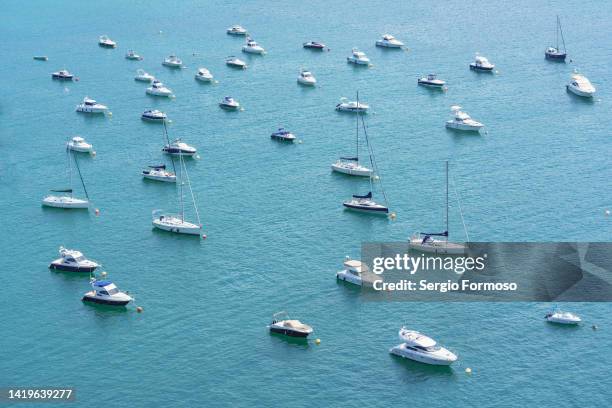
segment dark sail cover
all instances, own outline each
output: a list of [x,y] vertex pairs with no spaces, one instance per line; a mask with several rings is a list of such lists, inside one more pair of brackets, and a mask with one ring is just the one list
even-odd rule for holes
[[55,192],[59,192],[72,193],[73,190],[71,189],[54,189],[49,191]]
[[340,157],[341,160],[356,161],[358,161],[358,157]]
[[421,233],[422,235],[433,236],[441,236],[448,237],[448,231],[443,231],[445,232],[437,233]]
[[369,194],[363,195],[353,195],[354,198],[371,199],[372,197],[372,192],[367,193]]
[[149,168],[156,169],[166,169],[166,165],[164,164],[165,165],[160,165],[148,166]]

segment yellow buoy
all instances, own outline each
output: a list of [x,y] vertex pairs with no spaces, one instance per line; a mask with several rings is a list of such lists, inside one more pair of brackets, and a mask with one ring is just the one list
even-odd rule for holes
[[395,220],[396,218],[396,214],[395,212],[391,212],[389,216],[391,220]]
[[472,373],[472,369],[469,367],[468,366],[465,370],[466,374],[470,374]]
[[315,344],[319,345],[321,343],[320,339],[317,338],[315,341]]
[[139,305],[136,309],[138,313],[139,313],[143,312],[143,308],[140,306]]

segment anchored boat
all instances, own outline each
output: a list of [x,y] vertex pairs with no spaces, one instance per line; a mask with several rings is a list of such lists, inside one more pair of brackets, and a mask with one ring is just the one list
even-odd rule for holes
[[80,251],[68,249],[60,245],[59,252],[61,257],[51,262],[49,266],[50,269],[73,272],[86,272],[90,273],[100,266],[99,264],[86,258]]
[[290,319],[288,313],[283,311],[273,314],[272,321],[268,327],[271,332],[293,337],[307,338],[313,331],[312,327],[297,320]]
[[[87,191],[78,163],[77,157],[73,154],[71,150],[67,148],[66,150],[69,169],[69,184],[70,188],[50,190],[51,192],[59,194],[50,194],[43,198],[42,203],[43,206],[68,209],[88,209],[90,204]],[[74,160],[75,164],[86,198],[78,198],[74,196],[74,192],[72,186],[72,157]]]
[[[562,30],[560,21],[559,16],[557,16],[556,23],[556,39],[555,46],[549,46],[545,51],[545,58],[552,61],[565,62],[566,56],[567,56],[565,43]],[[563,46],[563,50],[562,51],[559,45],[559,37],[561,38]]]

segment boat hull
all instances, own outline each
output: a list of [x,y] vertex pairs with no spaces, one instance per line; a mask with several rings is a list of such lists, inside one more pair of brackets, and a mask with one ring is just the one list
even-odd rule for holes
[[390,349],[390,353],[397,356],[415,361],[420,363],[432,365],[447,366],[451,365],[457,359],[445,359],[437,358],[420,354],[407,349],[401,344]]
[[394,49],[402,48],[404,44],[398,43],[396,43],[384,41],[377,40],[379,41],[376,41],[376,46],[386,48],[396,48]]
[[351,57],[347,57],[347,62],[351,64],[353,64],[357,66],[368,66],[370,65],[370,61],[368,60],[364,60],[356,59]]
[[67,265],[60,263],[53,262],[49,265],[49,269],[58,270],[58,271],[77,272],[82,272],[89,273],[94,271],[97,267],[97,266],[82,267],[76,266]]
[[143,177],[146,179],[162,182],[175,183],[176,183],[176,177],[170,177],[160,176],[142,173]]
[[154,219],[152,223],[154,227],[164,231],[180,234],[191,235],[200,235],[202,231],[201,227],[194,224],[189,223],[185,222],[184,224],[180,225],[173,223],[168,224],[163,222],[158,219]]
[[286,329],[287,328],[270,327],[270,332],[285,335],[290,337],[303,338],[307,338],[310,333]]
[[567,54],[563,53],[549,53],[545,52],[545,59],[557,62],[565,62]]
[[64,197],[51,196],[45,197],[42,201],[42,205],[48,207],[60,208],[69,209],[89,209],[89,201],[70,197]]
[[445,86],[445,82],[441,81],[431,81],[419,79],[417,84],[423,86],[427,87],[440,89],[444,87]]
[[363,284],[361,277],[356,276],[350,273],[345,270],[343,270],[336,273],[337,280],[345,281],[346,282],[360,286],[364,285]]
[[340,166],[336,164],[332,164],[331,167],[332,171],[352,176],[364,177],[368,177],[372,175],[374,171],[367,169],[368,170],[362,169],[358,169],[341,166]]
[[125,306],[132,300],[116,300],[104,299],[89,295],[88,296],[87,294],[83,296],[82,301],[91,303],[107,305],[114,306]]
[[465,254],[466,250],[465,245],[450,242],[440,241],[434,241],[434,243],[427,243],[423,244],[421,239],[411,239],[409,245],[412,250],[429,253],[440,254],[445,254],[456,255]]
[[475,71],[486,72],[492,72],[494,68],[494,66],[483,66],[477,65],[472,63],[471,65],[470,63],[470,69]]
[[161,123],[165,121],[167,119],[164,117],[154,117],[146,116],[142,115],[141,118],[142,120],[152,122],[156,122]]
[[342,204],[345,208],[345,209],[366,214],[378,215],[387,216],[389,211],[387,207],[382,206],[378,207],[366,207],[353,204],[346,202]]
[[307,86],[315,86],[316,84],[316,80],[306,80],[300,77],[300,78],[297,79],[297,82],[302,85]]
[[208,77],[196,75],[195,78],[197,80],[201,82],[209,83],[213,81],[213,77],[212,76]]
[[566,85],[566,90],[578,96],[586,98],[591,98],[594,96],[595,92],[587,91],[583,91],[577,88],[570,85]]
[[260,55],[264,54],[265,52],[265,50],[256,48],[256,49],[249,47],[243,47],[242,50],[242,52],[251,54]]
[[108,110],[108,108],[91,107],[83,106],[77,106],[76,110],[77,112],[93,114],[105,114]]
[[454,130],[458,130],[468,132],[479,132],[484,126],[471,125],[455,123],[454,121],[448,121],[450,122],[446,122],[446,128]]

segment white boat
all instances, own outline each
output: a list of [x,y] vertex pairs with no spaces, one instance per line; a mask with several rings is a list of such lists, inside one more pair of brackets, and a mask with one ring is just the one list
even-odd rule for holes
[[167,120],[167,116],[164,112],[154,109],[156,110],[147,110],[141,115],[141,119],[146,121],[157,122],[161,123]]
[[144,178],[157,181],[175,183],[176,181],[176,177],[175,173],[166,170],[166,165],[157,165],[149,166],[145,169],[141,171]]
[[488,59],[487,58],[482,56],[476,55],[475,57],[475,61],[469,64],[471,70],[488,72],[492,72],[495,66],[494,64],[490,63]]
[[225,58],[226,65],[227,65],[231,67],[243,69],[247,69],[247,64],[242,60],[234,56],[229,56]]
[[307,86],[315,86],[317,82],[317,81],[313,74],[309,71],[305,70],[301,70],[297,80],[298,83]]
[[371,191],[364,195],[353,195],[351,199],[347,201],[343,202],[343,206],[348,210],[365,213],[376,215],[388,215],[389,211],[387,206],[377,202],[372,199],[372,193]]
[[74,75],[67,70],[63,69],[56,72],[52,73],[52,77],[53,79],[64,80],[73,80],[74,76]]
[[303,47],[309,49],[317,50],[321,51],[325,49],[326,47],[326,45],[320,42],[314,41],[308,41],[310,42],[303,43]]
[[136,75],[134,79],[137,81],[146,82],[153,82],[156,78],[142,69],[138,69]]
[[283,128],[279,128],[279,129],[271,134],[271,138],[277,140],[282,141],[291,142],[295,141],[296,137],[293,133]]
[[360,261],[351,259],[347,256],[343,263],[344,269],[336,273],[337,279],[351,283],[359,286],[363,285],[362,273],[368,271],[368,267]]
[[418,85],[435,88],[439,88],[439,89],[443,88],[446,84],[445,80],[438,79],[436,74],[431,73],[424,77],[419,78],[418,81]]
[[376,46],[380,47],[393,48],[402,48],[404,45],[404,43],[398,40],[392,35],[388,34],[384,34],[381,39],[377,40],[376,42]]
[[131,60],[136,60],[140,61],[143,60],[143,57],[139,55],[134,51],[132,50],[128,50],[125,56],[126,59]]
[[210,82],[213,80],[213,76],[208,69],[204,68],[199,68],[195,76],[195,79],[200,81],[203,82]]
[[[545,58],[552,61],[561,62],[565,62],[566,56],[567,56],[565,44],[559,16],[557,16],[556,27],[556,45],[548,47],[545,51]],[[563,46],[563,50],[561,50],[559,43],[559,35],[561,38]]]
[[555,311],[546,314],[545,318],[547,322],[553,323],[569,325],[576,325],[581,322],[581,318],[575,314],[568,312]]
[[153,96],[169,97],[173,97],[174,95],[171,89],[167,88],[163,83],[158,80],[154,80],[150,87],[146,88],[146,93]]
[[[73,154],[71,150],[66,149],[69,171],[68,169],[69,177],[69,188],[63,189],[55,189],[50,191],[53,193],[60,193],[58,194],[51,194],[44,197],[42,201],[42,206],[69,209],[89,209],[89,199],[83,178],[78,165],[77,157]],[[86,198],[80,198],[74,197],[74,192],[72,186],[72,173],[73,175],[72,166],[72,159],[74,159],[75,164]]]
[[256,54],[260,55],[265,53],[265,49],[255,41],[249,37],[247,37],[247,39],[246,44],[242,47],[242,51],[246,53],[255,54]]
[[76,106],[76,111],[84,113],[103,114],[108,111],[108,107],[105,105],[99,103],[93,99],[87,97],[83,98],[83,102]]
[[[365,166],[359,162],[360,148],[360,140],[359,131],[360,127],[359,122],[359,116],[356,116],[356,132],[355,145],[356,147],[355,156],[347,157],[340,157],[336,162],[331,165],[332,171],[333,171],[353,176],[367,177],[371,177],[374,173],[373,169]],[[366,146],[366,151],[368,151],[370,147]],[[357,102],[359,101],[359,97],[357,93]]]
[[75,136],[68,142],[67,143],[67,148],[70,150],[77,152],[89,153],[93,153],[93,146],[90,144],[86,142],[84,138],[79,136]]
[[596,93],[596,89],[586,77],[576,72],[572,73],[571,81],[566,85],[567,90],[579,96],[588,98],[592,98]]
[[82,299],[85,302],[116,306],[124,306],[134,300],[127,292],[120,291],[113,282],[106,280],[98,280],[95,278],[91,278],[90,283],[93,290],[85,293]]
[[96,268],[100,266],[99,264],[86,258],[80,251],[67,249],[60,245],[59,251],[60,257],[50,263],[49,268],[56,270],[74,272],[93,272]]
[[[449,208],[449,192],[448,188],[449,184],[448,161],[446,161],[446,214],[445,218],[446,224],[446,230],[442,232],[431,233],[421,232],[416,233],[410,238],[409,247],[414,250],[422,252],[441,254],[464,254],[466,251],[466,245],[462,243],[456,243],[448,241],[449,235],[449,218],[448,214]],[[436,239],[432,237],[441,237],[441,239]],[[465,231],[466,235],[467,237],[467,231]]]
[[369,59],[364,52],[360,51],[356,48],[354,48],[353,47],[351,56],[347,57],[347,62],[350,63],[357,65],[368,66],[370,65],[370,61]]
[[338,111],[348,112],[355,113],[364,113],[368,111],[369,105],[365,103],[358,101],[349,101],[344,97],[340,98],[340,103],[337,104],[335,108]]
[[402,327],[399,332],[400,339],[403,343],[390,349],[390,353],[395,355],[413,360],[419,362],[432,365],[450,365],[457,360],[457,356],[445,348],[440,346],[432,339],[416,331]]
[[162,150],[164,153],[175,156],[187,156],[191,157],[197,154],[197,150],[195,147],[191,146],[186,143],[182,142],[181,139],[176,139],[174,142],[166,144]]
[[230,96],[225,96],[219,104],[220,107],[224,109],[231,110],[236,110],[240,108],[240,104],[237,100]]
[[460,130],[465,131],[472,131],[477,132],[485,126],[481,123],[473,119],[466,113],[461,110],[461,106],[453,105],[455,106],[451,106],[451,111],[453,114],[453,118],[447,121],[446,122],[446,127],[450,129]]
[[171,55],[164,59],[162,65],[173,68],[181,68],[183,64],[181,59],[175,55]]
[[312,327],[297,320],[290,319],[287,313],[283,311],[273,314],[272,321],[268,327],[270,332],[284,335],[292,337],[307,338],[313,331]]
[[239,25],[233,25],[226,30],[227,34],[231,35],[242,36],[247,35],[247,30],[243,27]]
[[111,40],[107,35],[103,35],[99,37],[99,43],[98,41],[99,46],[106,48],[116,48],[117,45],[115,41]]

